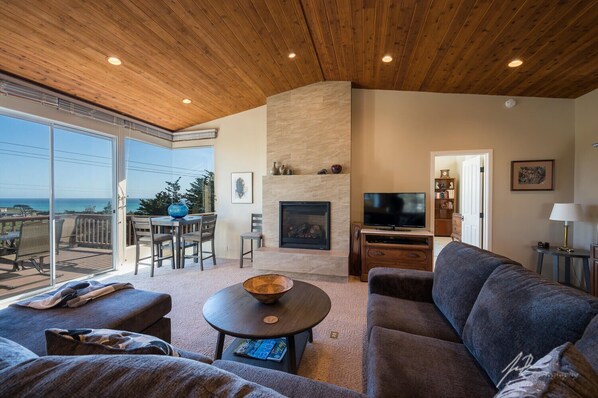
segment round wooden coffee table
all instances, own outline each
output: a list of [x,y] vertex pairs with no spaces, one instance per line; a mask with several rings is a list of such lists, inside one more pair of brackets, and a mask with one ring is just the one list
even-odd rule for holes
[[[295,286],[274,304],[262,304],[244,290],[241,283],[226,288],[216,293],[207,300],[203,307],[203,315],[206,321],[219,332],[218,337],[215,359],[225,359],[249,363],[253,365],[287,371],[291,373],[296,373],[306,344],[313,341],[312,328],[320,323],[329,313],[331,306],[330,298],[323,290],[308,283],[293,280]],[[223,348],[225,335],[246,339],[266,339],[284,337],[288,340],[287,354],[281,363],[272,361],[260,360],[236,356],[233,352],[238,345],[237,341],[233,342],[223,354]],[[277,317],[278,321],[274,323],[265,323],[264,318],[272,316]]]

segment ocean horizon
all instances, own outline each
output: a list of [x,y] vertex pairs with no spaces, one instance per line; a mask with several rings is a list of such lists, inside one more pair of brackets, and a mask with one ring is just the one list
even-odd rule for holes
[[[105,207],[112,201],[108,198],[56,198],[55,209],[55,213],[78,212],[82,212],[92,208],[94,212],[102,212]],[[12,208],[16,205],[27,205],[37,212],[49,213],[49,199],[45,198],[0,198],[0,208]],[[141,198],[127,198],[126,206],[127,208],[127,213],[135,211],[139,209]]]

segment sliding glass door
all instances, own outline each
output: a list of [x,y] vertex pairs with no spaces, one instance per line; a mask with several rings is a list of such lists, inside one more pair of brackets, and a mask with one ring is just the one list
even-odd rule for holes
[[84,131],[64,127],[30,118],[0,113],[0,300],[16,295],[51,286],[57,283],[114,269],[115,225],[115,139]]
[[54,239],[56,251],[56,281],[60,282],[113,269],[113,230],[115,213],[114,198],[114,172],[113,139],[60,127],[53,128],[54,213]]
[[0,300],[14,295],[50,286],[51,282],[49,274],[50,252],[50,230],[49,223],[50,201],[50,141],[51,131],[50,126],[21,119],[0,115]]

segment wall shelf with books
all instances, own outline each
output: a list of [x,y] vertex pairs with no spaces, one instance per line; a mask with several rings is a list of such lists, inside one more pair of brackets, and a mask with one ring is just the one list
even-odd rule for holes
[[454,178],[436,178],[434,182],[435,194],[435,205],[434,232],[435,236],[450,236],[452,232],[452,220],[456,207],[456,183]]

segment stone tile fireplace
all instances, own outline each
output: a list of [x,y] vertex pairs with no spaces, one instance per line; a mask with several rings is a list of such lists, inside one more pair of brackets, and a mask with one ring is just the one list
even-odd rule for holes
[[[286,274],[292,277],[348,281],[348,266],[350,226],[351,122],[351,82],[321,82],[269,97],[267,101],[267,154],[268,170],[274,162],[292,167],[294,175],[268,175],[263,177],[263,226],[264,246],[255,252],[253,268],[260,272],[274,272]],[[289,237],[288,228],[281,225],[281,202],[327,202],[329,223],[323,224],[321,218],[304,220],[293,227],[295,237]],[[318,170],[325,168],[329,170],[332,164],[342,164],[342,174],[317,174]],[[316,239],[308,236],[313,235],[327,235],[327,241],[311,248],[303,246]],[[293,208],[290,213],[298,212]],[[302,237],[303,241],[295,240]]]

